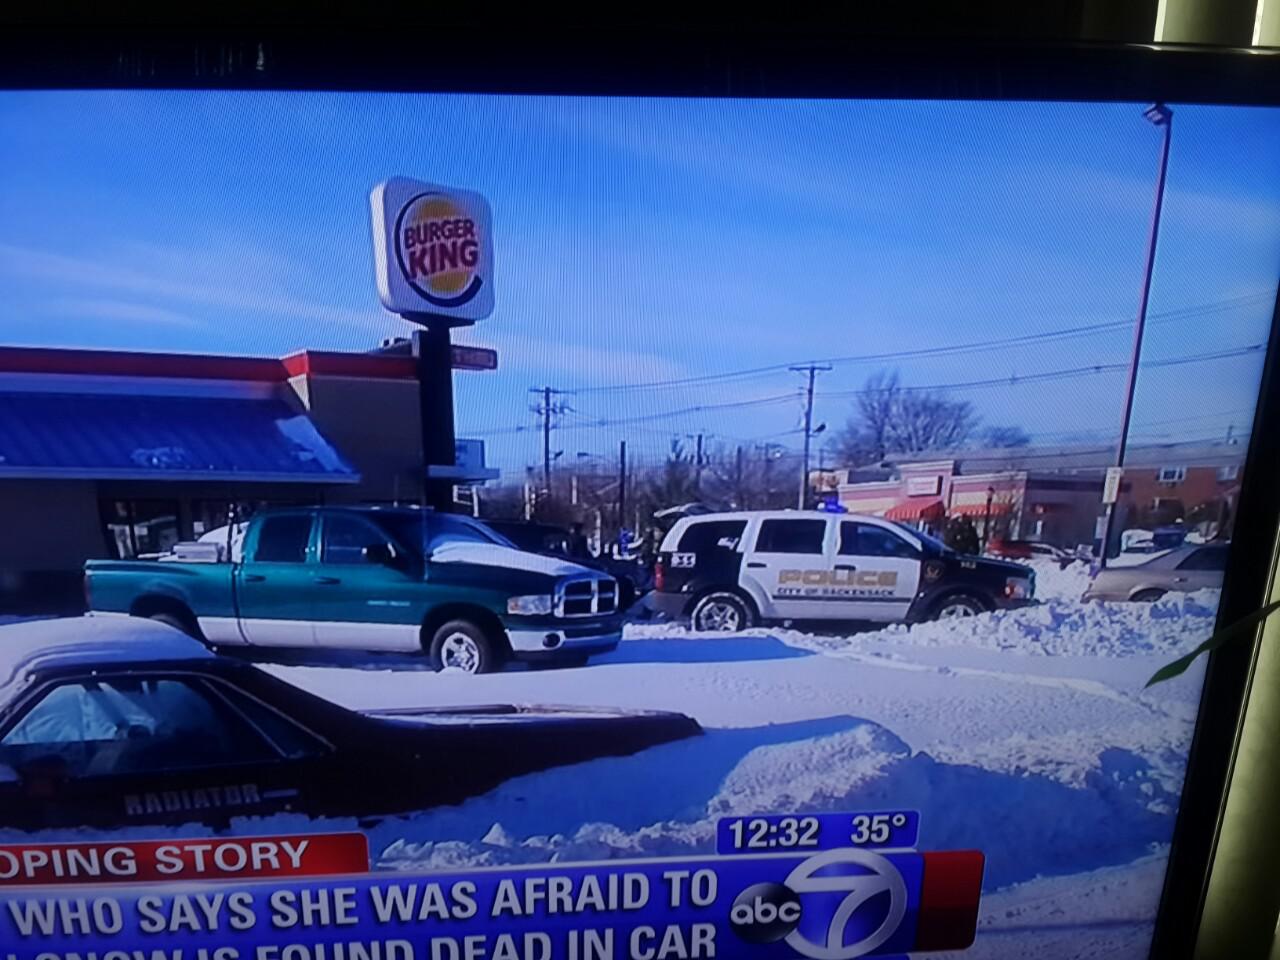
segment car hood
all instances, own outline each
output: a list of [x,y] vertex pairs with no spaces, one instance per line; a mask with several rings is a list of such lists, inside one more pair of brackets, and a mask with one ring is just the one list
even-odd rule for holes
[[559,558],[529,552],[497,544],[458,541],[447,543],[433,549],[430,559],[432,563],[464,563],[508,569],[513,569],[559,577],[588,575],[594,572],[587,567]]

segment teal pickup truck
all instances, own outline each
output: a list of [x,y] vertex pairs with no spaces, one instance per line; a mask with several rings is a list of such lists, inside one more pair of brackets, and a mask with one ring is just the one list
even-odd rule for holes
[[425,652],[436,668],[482,674],[497,669],[508,659],[576,665],[617,646],[621,631],[618,584],[608,575],[562,560],[522,551],[483,524],[464,517],[408,508],[313,507],[272,510],[254,516],[235,539],[184,546],[194,548],[153,560],[91,560],[86,563],[85,588],[90,615],[123,615],[164,621],[213,646],[288,647]]

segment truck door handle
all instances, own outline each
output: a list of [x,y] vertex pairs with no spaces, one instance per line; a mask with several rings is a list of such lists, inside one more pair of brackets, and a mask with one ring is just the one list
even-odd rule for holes
[[334,585],[342,582],[339,578],[328,576],[314,576],[313,580],[316,584],[325,585]]
[[749,568],[765,568],[767,564],[760,562],[749,562],[745,565]]
[[244,582],[261,582],[266,580],[265,575],[253,574],[244,574],[242,578]]
[[856,566],[848,564],[836,564],[833,569],[837,570],[855,572],[856,572],[857,568]]

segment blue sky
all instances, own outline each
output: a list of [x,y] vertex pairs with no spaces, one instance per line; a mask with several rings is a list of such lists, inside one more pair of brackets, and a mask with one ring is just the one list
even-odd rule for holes
[[[394,173],[481,190],[495,211],[497,307],[492,317],[456,338],[499,348],[501,370],[456,376],[460,434],[487,436],[491,463],[517,470],[541,457],[527,388],[548,384],[571,392],[554,447],[610,456],[624,435],[637,453],[657,456],[673,436],[707,432],[710,446],[769,441],[798,446],[799,376],[784,369],[705,383],[629,390],[598,389],[808,361],[967,343],[1132,318],[1137,306],[1161,135],[1136,105],[579,99],[275,94],[94,92],[0,94],[0,338],[4,343],[277,355],[305,348],[365,350],[409,327],[377,304],[369,241],[368,189]],[[1262,343],[1280,272],[1280,110],[1175,106],[1174,141],[1145,358],[1156,361]],[[852,391],[880,366],[897,366],[905,384],[954,384],[1126,361],[1132,334],[1124,325],[1088,336],[897,362],[842,361],[820,377],[816,417],[835,429],[849,417]],[[1207,438],[1247,430],[1262,359],[1262,354],[1142,371],[1133,427],[1138,438]],[[1044,443],[1115,435],[1125,376],[1103,373],[1045,382],[953,388],[991,423],[1021,425]]]

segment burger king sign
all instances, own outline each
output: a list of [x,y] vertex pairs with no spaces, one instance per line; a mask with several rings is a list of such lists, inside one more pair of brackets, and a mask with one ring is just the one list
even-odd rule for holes
[[479,194],[395,176],[377,186],[371,193],[372,221],[377,285],[381,302],[390,310],[404,314],[431,314],[469,321],[489,316],[494,304],[492,269],[491,218],[488,202]]

